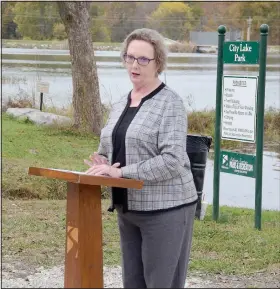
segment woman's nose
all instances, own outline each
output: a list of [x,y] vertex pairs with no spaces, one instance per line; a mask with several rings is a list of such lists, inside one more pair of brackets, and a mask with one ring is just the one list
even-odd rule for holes
[[138,63],[136,58],[132,64],[133,67],[138,67]]

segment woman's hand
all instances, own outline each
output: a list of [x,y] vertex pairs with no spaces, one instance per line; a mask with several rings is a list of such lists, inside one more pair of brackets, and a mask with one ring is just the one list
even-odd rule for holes
[[88,160],[84,160],[84,163],[90,166],[91,168],[93,165],[108,164],[108,160],[104,156],[100,155],[96,152],[95,152],[89,156],[90,161]]
[[116,178],[121,178],[122,176],[121,169],[117,168],[120,166],[120,163],[116,163],[111,166],[107,164],[104,164],[94,165],[85,172],[85,173],[89,175],[100,176],[105,175],[110,176]]

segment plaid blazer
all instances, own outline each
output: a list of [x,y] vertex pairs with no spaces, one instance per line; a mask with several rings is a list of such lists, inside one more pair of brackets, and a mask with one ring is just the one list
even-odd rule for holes
[[[185,204],[191,203],[197,200],[197,194],[193,179],[190,166],[190,162],[186,151],[187,117],[183,102],[179,95],[172,90],[167,85],[155,95],[144,102],[135,116],[128,128],[125,139],[126,155],[126,166],[121,168],[123,177],[137,179],[145,181],[142,190],[132,189],[127,189],[127,203],[129,211],[151,211],[171,208]],[[128,98],[125,96],[113,105],[107,122],[101,132],[100,142],[98,150],[99,154],[106,156],[111,164],[113,151],[112,142],[112,133],[116,124],[128,103]]]

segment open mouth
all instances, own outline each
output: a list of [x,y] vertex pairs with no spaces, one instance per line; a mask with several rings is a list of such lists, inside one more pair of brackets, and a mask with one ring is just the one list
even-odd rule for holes
[[137,73],[132,72],[132,76],[139,76],[141,74]]

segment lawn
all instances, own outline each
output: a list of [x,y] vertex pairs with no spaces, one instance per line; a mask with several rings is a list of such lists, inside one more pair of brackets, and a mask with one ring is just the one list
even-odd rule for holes
[[[82,134],[74,131],[70,128],[63,129],[56,127],[49,128],[35,125],[26,119],[19,121],[3,114],[2,119],[2,250],[3,263],[20,261],[29,266],[52,266],[62,264],[64,256],[65,240],[65,210],[66,184],[62,181],[42,178],[28,175],[28,168],[31,166],[48,167],[82,171],[88,169],[83,160],[96,150],[100,139],[91,134]],[[218,222],[212,221],[212,206],[208,206],[207,214],[203,221],[196,220],[195,224],[190,266],[190,271],[200,271],[208,273],[243,274],[260,270],[280,269],[280,211],[263,211],[262,218],[262,231],[254,230],[254,210],[238,208],[220,207],[220,218]],[[116,214],[107,212],[108,200],[103,198],[104,265],[111,265],[120,264],[120,253],[119,238],[116,221]],[[195,129],[194,125],[190,124],[191,128]],[[274,122],[271,119],[271,128]]]

